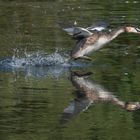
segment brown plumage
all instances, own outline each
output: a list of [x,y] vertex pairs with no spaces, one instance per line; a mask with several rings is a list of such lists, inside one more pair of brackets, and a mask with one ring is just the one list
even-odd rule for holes
[[91,30],[93,31],[88,30],[88,28],[84,29],[86,28],[76,27],[74,28],[72,33],[70,34],[77,40],[76,45],[72,51],[71,53],[71,57],[75,59],[86,59],[90,60],[92,59],[87,56],[90,53],[100,49],[101,48],[106,44],[113,40],[115,38],[120,34],[125,32],[128,33],[135,33],[140,34],[140,29],[134,26],[125,26],[112,30],[112,31],[107,33],[107,32],[100,31],[96,30]]

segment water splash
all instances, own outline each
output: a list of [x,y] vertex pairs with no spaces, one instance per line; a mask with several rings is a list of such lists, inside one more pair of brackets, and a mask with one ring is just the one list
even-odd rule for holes
[[60,50],[57,49],[55,52],[49,54],[41,51],[34,52],[32,53],[25,51],[19,51],[19,49],[14,49],[14,52],[12,57],[10,58],[6,58],[0,59],[0,71],[24,71],[25,75],[29,77],[29,76],[42,77],[47,75],[51,75],[52,76],[57,77],[62,74],[69,70],[72,67],[83,67],[88,66],[88,64],[83,62],[77,61],[76,62],[71,60],[69,55],[65,53],[64,53]]
[[12,58],[12,60],[10,64],[13,67],[17,67],[15,68],[19,67],[32,66],[52,66],[61,65],[65,65],[69,63],[69,59],[70,59],[68,55],[64,54],[63,54],[57,50],[53,53],[49,54],[39,51],[32,53],[28,53],[25,51],[23,56],[21,56],[20,57],[19,52],[17,49],[15,53],[14,51],[14,54]]

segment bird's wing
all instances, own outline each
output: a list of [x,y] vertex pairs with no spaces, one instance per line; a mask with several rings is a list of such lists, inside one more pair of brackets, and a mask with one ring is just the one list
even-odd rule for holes
[[70,35],[73,36],[74,39],[79,39],[88,37],[92,35],[93,33],[86,29],[81,27],[72,27],[68,28],[64,28],[62,29]]
[[103,21],[98,21],[100,22],[94,22],[96,23],[92,24],[92,26],[85,28],[76,26],[75,24],[71,26],[69,26],[69,27],[61,23],[62,24],[59,24],[64,31],[68,33],[68,34],[72,36],[76,39],[79,39],[88,37],[95,33],[97,31],[101,31],[107,28],[108,25],[109,24]]
[[73,34],[75,27],[72,27],[68,28],[61,28],[70,35],[74,35]]
[[63,30],[66,32],[68,32],[66,33],[72,36],[77,23],[76,20],[73,24],[67,23],[67,24],[59,22],[58,24],[62,29]]
[[86,29],[81,27],[75,27],[73,31],[73,37],[76,39],[85,38],[91,36],[93,33]]
[[72,51],[73,55],[74,54],[79,51],[80,51],[81,48],[83,48],[85,43],[86,43],[87,39],[88,38],[85,38],[81,39],[77,40],[77,41],[73,50]]
[[101,31],[107,28],[108,24],[109,23],[102,21],[98,21],[100,22],[96,22],[89,27],[85,28],[88,30],[92,32],[95,31]]

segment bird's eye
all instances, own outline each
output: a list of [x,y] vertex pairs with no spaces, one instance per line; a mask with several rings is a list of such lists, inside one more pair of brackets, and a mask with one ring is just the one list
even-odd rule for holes
[[139,28],[135,28],[136,30],[136,31],[140,32],[140,29]]

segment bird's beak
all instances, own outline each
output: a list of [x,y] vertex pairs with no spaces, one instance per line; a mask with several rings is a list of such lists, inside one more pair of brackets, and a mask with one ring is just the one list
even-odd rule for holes
[[137,33],[139,33],[140,35],[140,28],[136,28]]

